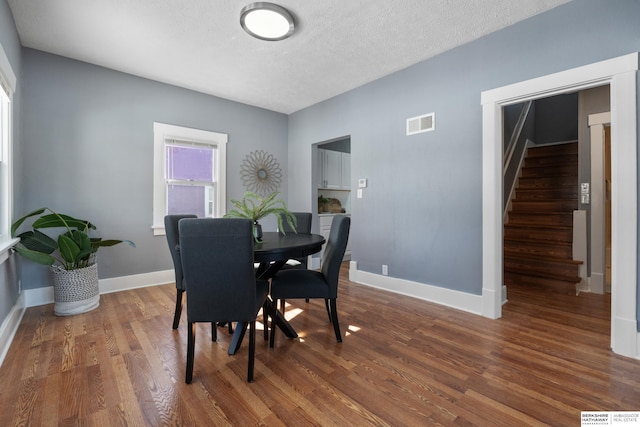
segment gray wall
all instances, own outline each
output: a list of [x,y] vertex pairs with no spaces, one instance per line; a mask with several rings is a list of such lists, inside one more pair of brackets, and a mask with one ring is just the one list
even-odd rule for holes
[[[19,78],[22,68],[19,40],[14,22],[6,0],[0,0],[0,43],[7,56],[13,71],[18,78],[18,84],[13,100],[13,115],[14,161],[14,171],[21,171],[21,143],[22,137],[21,128],[22,116],[21,112],[22,104],[22,96],[21,83]],[[0,265],[0,325],[2,323],[17,300],[18,296],[18,286],[19,274],[18,261],[15,256],[11,256],[9,260]],[[19,195],[21,188],[21,180],[16,176],[14,180],[15,193]]]
[[[285,115],[210,96],[30,49],[23,49],[24,121],[24,166],[21,170],[25,190],[19,195],[19,214],[44,206],[95,222],[101,236],[109,238],[125,238],[135,241],[137,248],[122,246],[101,249],[99,253],[99,278],[116,277],[171,269],[172,265],[164,236],[152,236],[153,121],[229,134],[227,157],[228,200],[241,198],[244,192],[240,178],[240,163],[250,151],[261,149],[274,155],[279,161],[285,177],[281,190],[286,196],[287,119]],[[23,284],[26,289],[49,285],[47,268],[25,262]]]
[[[302,207],[311,207],[309,171],[297,165],[310,163],[312,144],[346,134],[351,135],[351,166],[353,181],[367,177],[369,184],[362,199],[354,199],[352,209],[352,258],[361,270],[381,274],[381,264],[388,264],[390,276],[480,295],[482,290],[482,115],[480,95],[482,91],[623,55],[640,50],[640,2],[628,0],[608,1],[583,0],[572,2],[411,67],[291,115],[289,121],[289,201]],[[404,133],[406,118],[432,112],[436,112],[436,131],[407,137]]]
[[578,139],[578,93],[573,93],[536,100],[535,140],[536,144],[543,144],[568,141],[574,141]]

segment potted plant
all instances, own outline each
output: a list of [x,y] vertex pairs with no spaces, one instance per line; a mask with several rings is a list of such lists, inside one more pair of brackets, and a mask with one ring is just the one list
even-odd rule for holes
[[[14,250],[24,257],[39,264],[50,266],[53,277],[55,309],[56,315],[68,315],[82,313],[98,307],[99,299],[98,277],[96,259],[97,250],[101,247],[113,246],[125,242],[135,248],[134,242],[126,240],[103,240],[102,238],[89,236],[90,230],[96,230],[96,226],[88,221],[75,218],[65,214],[58,213],[48,208],[40,208],[20,218],[12,224],[11,235],[20,239],[19,243],[14,246]],[[25,231],[16,236],[17,231],[28,218],[38,217],[31,226],[31,230]],[[40,229],[58,229],[60,232],[55,239],[44,233]]]
[[330,212],[330,207],[331,201],[330,199],[323,196],[324,195],[319,195],[318,198],[318,213]]
[[247,191],[241,201],[235,200],[230,200],[236,208],[227,213],[224,217],[235,218],[249,218],[254,224],[253,232],[255,241],[259,242],[262,237],[262,228],[258,221],[270,214],[274,214],[278,222],[278,227],[284,235],[283,224],[283,216],[285,217],[288,224],[294,231],[296,229],[297,221],[295,216],[288,210],[284,201],[275,197],[279,194],[274,192],[264,198],[253,192]]

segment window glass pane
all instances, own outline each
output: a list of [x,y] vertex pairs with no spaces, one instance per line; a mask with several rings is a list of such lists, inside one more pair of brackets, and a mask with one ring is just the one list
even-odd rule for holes
[[167,214],[195,214],[200,218],[212,216],[212,202],[211,195],[213,191],[212,187],[201,185],[188,185],[170,184],[167,188],[167,200],[168,204],[167,209]]
[[167,144],[166,149],[166,157],[167,161],[166,168],[166,179],[185,180],[212,181],[213,173],[213,161],[214,147],[191,147]]

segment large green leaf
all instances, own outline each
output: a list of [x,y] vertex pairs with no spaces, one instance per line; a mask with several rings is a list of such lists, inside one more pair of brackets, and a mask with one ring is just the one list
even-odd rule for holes
[[[96,252],[99,247],[106,247],[125,242],[135,248],[135,243],[128,240],[103,240],[99,238],[92,239],[88,235],[89,230],[96,230],[95,226],[88,221],[75,218],[65,214],[61,214],[45,207],[33,211],[15,221],[11,227],[11,233],[13,237],[28,218],[39,216],[32,224],[32,230],[19,234],[20,242],[14,247],[18,253],[28,259],[41,264],[52,265],[58,262],[67,270],[87,267],[92,260],[92,254]],[[56,240],[50,237],[38,229],[60,228],[65,229],[61,231]],[[51,212],[43,215],[46,211]]]
[[45,215],[37,219],[33,224],[33,229],[46,228],[55,228],[59,227],[70,228],[75,228],[81,230],[97,228],[92,224],[85,220],[77,219],[67,215],[54,213],[52,214]]
[[20,239],[20,243],[27,249],[33,251],[41,252],[47,254],[51,254],[59,247],[56,241],[47,235],[37,230],[33,231],[28,231],[23,233],[18,236]]
[[11,227],[11,236],[15,236],[15,233],[25,220],[33,216],[42,214],[47,208],[40,208],[25,215],[14,222]]
[[68,265],[73,265],[78,256],[82,249],[77,245],[75,241],[66,234],[61,234],[58,238],[59,251],[62,257]]
[[111,239],[103,240],[99,238],[92,238],[91,241],[92,245],[96,247],[108,247],[116,245],[122,243],[126,243],[132,247],[135,247],[135,243],[129,240],[121,240]]
[[72,238],[75,243],[79,247],[80,251],[76,256],[75,261],[77,262],[86,259],[88,262],[88,258],[92,251],[92,245],[91,240],[85,232],[77,230],[73,230],[71,234],[66,233],[67,236]]
[[26,248],[17,246],[15,249],[21,256],[39,264],[46,265],[52,265],[55,263],[55,259],[53,256],[49,255],[36,251],[31,250]]

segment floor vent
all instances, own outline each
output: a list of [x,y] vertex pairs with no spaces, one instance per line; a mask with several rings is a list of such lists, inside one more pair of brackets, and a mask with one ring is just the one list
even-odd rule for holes
[[435,129],[435,112],[407,119],[406,124],[406,136],[431,131]]

